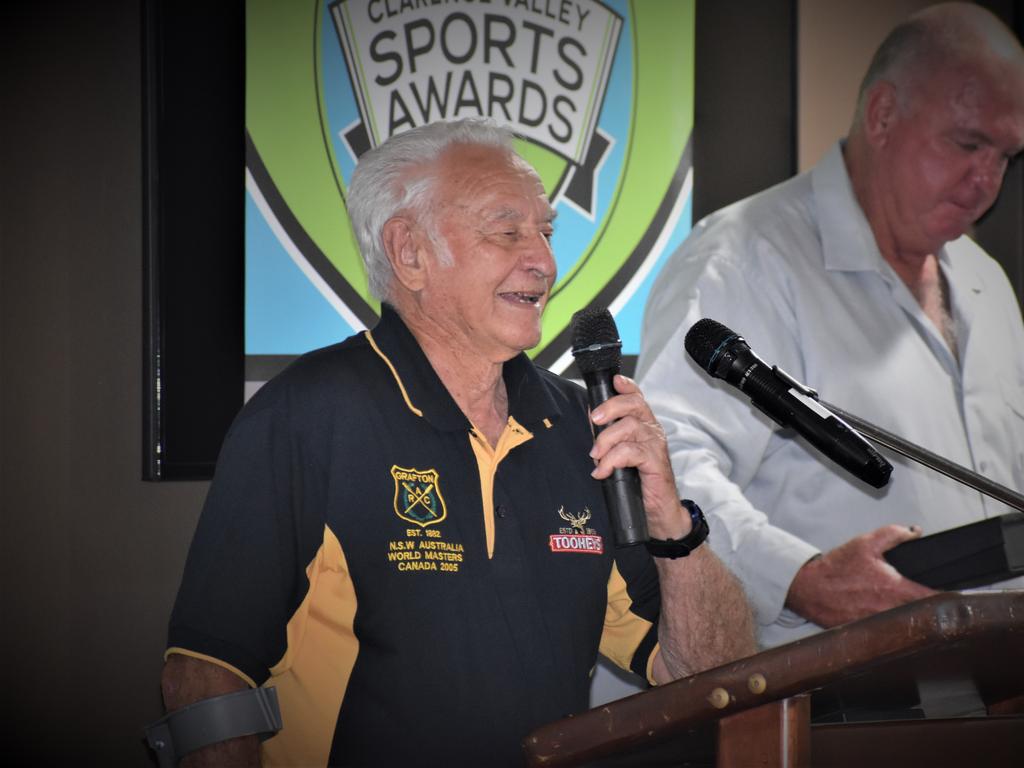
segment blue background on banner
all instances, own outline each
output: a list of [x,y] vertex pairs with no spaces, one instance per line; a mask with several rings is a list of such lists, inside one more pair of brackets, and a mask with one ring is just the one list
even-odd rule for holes
[[[246,197],[246,214],[245,326],[247,354],[296,354],[339,341],[352,334],[353,330],[321,294],[283,248],[247,192]],[[257,349],[250,348],[250,343],[258,340]]]

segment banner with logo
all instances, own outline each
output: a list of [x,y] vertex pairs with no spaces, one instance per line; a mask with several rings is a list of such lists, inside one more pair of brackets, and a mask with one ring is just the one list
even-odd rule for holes
[[348,183],[360,155],[395,134],[435,120],[485,115],[513,127],[517,151],[537,169],[558,215],[553,242],[559,275],[545,314],[542,341],[530,354],[542,365],[560,373],[571,365],[569,323],[573,312],[587,306],[607,306],[616,318],[627,363],[638,352],[643,305],[652,280],[666,257],[688,234],[691,222],[694,35],[694,0],[248,0],[246,8],[246,379],[250,384],[264,381],[300,353],[338,341],[376,322],[380,306],[371,298],[345,206]]

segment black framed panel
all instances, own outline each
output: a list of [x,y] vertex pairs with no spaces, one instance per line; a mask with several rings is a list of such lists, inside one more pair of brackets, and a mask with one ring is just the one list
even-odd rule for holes
[[[143,477],[150,480],[195,480],[211,478],[223,437],[242,403],[244,380],[244,2],[208,3],[145,0],[143,29],[144,101],[144,241],[145,263],[144,446]],[[789,177],[795,170],[795,0],[734,0],[728,4],[697,0],[694,153],[694,221],[728,203]]]
[[143,101],[144,402],[143,477],[149,480],[205,479],[210,477],[223,438],[243,399],[244,140],[244,2],[211,3],[144,0],[142,25]]

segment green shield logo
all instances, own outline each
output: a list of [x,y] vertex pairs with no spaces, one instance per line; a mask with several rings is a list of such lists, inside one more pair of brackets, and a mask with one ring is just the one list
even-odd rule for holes
[[638,350],[640,312],[647,289],[662,260],[689,232],[693,103],[694,1],[663,3],[620,0],[501,0],[432,5],[393,0],[251,1],[247,2],[246,335],[247,380],[264,380],[290,358],[374,324],[380,309],[370,296],[345,206],[346,186],[360,154],[398,132],[437,119],[489,116],[511,125],[517,136],[517,151],[537,169],[559,214],[553,244],[560,273],[545,314],[542,341],[530,353],[541,364],[561,373],[571,362],[568,324],[574,312],[589,305],[608,306],[616,317],[627,355]]
[[423,471],[415,469],[409,469],[393,465],[390,471],[395,484],[394,505],[395,512],[402,520],[424,527],[441,522],[446,518],[446,507],[440,491],[438,472],[432,469]]

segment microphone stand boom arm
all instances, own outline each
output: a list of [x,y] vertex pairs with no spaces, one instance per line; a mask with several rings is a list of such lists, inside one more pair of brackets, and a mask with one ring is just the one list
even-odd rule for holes
[[1006,504],[1019,512],[1024,513],[1024,496],[977,473],[944,458],[818,398],[816,392],[812,396],[826,408],[847,422],[868,438],[958,482]]

